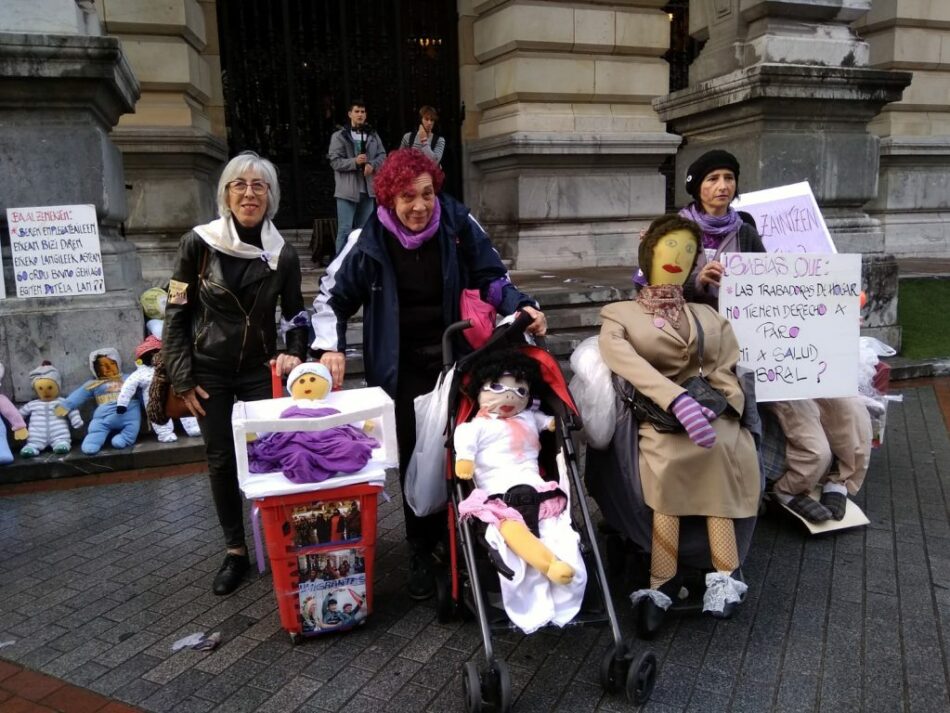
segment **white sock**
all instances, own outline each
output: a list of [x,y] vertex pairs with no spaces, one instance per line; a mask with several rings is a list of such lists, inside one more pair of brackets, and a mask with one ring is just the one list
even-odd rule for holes
[[824,484],[822,489],[823,493],[833,492],[841,494],[847,496],[848,492],[846,486],[840,483],[839,483],[829,481]]

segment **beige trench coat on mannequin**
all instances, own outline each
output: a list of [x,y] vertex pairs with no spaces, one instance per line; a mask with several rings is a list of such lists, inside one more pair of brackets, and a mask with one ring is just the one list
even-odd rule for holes
[[689,338],[685,341],[671,325],[644,312],[636,300],[607,305],[601,310],[602,325],[599,342],[602,358],[609,368],[666,410],[685,389],[678,384],[700,372],[695,317],[700,319],[704,333],[703,372],[710,384],[724,394],[731,407],[712,423],[716,433],[716,442],[710,450],[694,445],[685,432],[659,433],[649,424],[639,424],[639,469],[645,501],[654,511],[673,516],[714,516],[734,519],[754,516],[758,510],[760,479],[757,455],[752,435],[738,423],[744,406],[744,396],[734,372],[739,356],[738,344],[729,322],[707,305],[691,304],[684,314],[689,323]]

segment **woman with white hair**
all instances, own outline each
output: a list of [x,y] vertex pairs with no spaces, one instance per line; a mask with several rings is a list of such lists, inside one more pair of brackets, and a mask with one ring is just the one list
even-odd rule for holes
[[[162,352],[171,385],[197,419],[205,442],[212,494],[228,553],[213,582],[213,592],[219,595],[230,594],[238,587],[249,567],[231,427],[233,401],[271,398],[269,362],[275,362],[281,374],[288,373],[306,357],[309,322],[302,298],[299,259],[293,246],[284,242],[271,220],[278,210],[280,193],[276,170],[272,163],[249,151],[232,158],[222,172],[217,191],[219,219],[196,227],[182,238],[168,291]],[[280,329],[285,335],[287,353],[277,354],[275,313],[279,302],[281,312]]]

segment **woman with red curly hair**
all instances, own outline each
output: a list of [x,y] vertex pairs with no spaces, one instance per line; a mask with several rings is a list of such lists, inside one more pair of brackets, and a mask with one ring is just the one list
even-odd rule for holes
[[[440,192],[445,176],[437,164],[418,150],[409,148],[392,152],[378,172],[374,183],[378,207],[362,229],[351,233],[344,248],[328,268],[315,301],[312,321],[316,336],[312,346],[332,374],[334,383],[342,383],[345,371],[346,321],[363,307],[363,357],[367,384],[382,387],[395,401],[402,484],[415,442],[414,398],[431,390],[441,369],[441,336],[446,326],[460,319],[460,297],[463,289],[478,289],[482,298],[504,316],[522,310],[535,317],[528,331],[542,336],[547,328],[545,318],[534,299],[516,289],[486,233],[463,204]],[[411,549],[409,595],[419,600],[434,593],[433,550],[446,534],[444,514],[417,517],[403,499],[407,538]]]

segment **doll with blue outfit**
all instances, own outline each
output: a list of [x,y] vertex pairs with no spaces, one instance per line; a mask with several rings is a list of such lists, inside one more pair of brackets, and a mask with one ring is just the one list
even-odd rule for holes
[[57,415],[64,416],[71,410],[77,408],[89,399],[94,397],[97,405],[80,448],[84,454],[90,455],[98,453],[109,436],[113,434],[110,443],[115,448],[125,448],[134,444],[139,432],[141,421],[141,408],[138,400],[131,401],[125,413],[117,413],[117,402],[124,380],[121,370],[121,358],[115,348],[104,347],[91,352],[89,356],[89,366],[95,378],[90,380],[72,392],[61,407],[56,410]]

